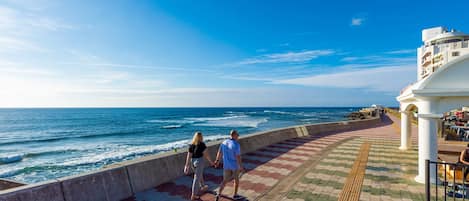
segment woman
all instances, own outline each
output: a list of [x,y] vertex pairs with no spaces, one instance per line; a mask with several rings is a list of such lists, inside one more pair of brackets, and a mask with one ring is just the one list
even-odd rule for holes
[[189,147],[184,170],[185,174],[189,174],[189,167],[193,167],[192,168],[194,172],[194,177],[193,181],[192,188],[191,200],[196,200],[200,199],[198,195],[200,191],[206,191],[209,186],[204,184],[203,175],[203,170],[205,165],[204,163],[203,156],[207,159],[212,167],[214,164],[209,155],[205,144],[203,141],[203,137],[201,132],[196,132],[193,137],[192,141]]

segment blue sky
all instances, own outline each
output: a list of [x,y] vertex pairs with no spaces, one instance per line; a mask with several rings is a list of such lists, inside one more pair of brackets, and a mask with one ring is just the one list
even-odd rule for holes
[[[265,106],[365,106],[376,103],[393,106],[399,105],[395,100],[400,89],[416,80],[416,48],[421,45],[421,29],[436,26],[443,26],[469,32],[468,16],[449,7],[441,9],[441,3],[429,1],[208,1],[56,1],[31,0],[0,1],[0,107],[118,107]],[[469,7],[469,1],[452,2],[460,8]]]

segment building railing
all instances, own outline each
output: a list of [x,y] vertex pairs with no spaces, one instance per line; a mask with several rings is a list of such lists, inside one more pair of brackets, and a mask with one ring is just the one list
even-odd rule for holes
[[[426,170],[425,173],[425,187],[426,201],[434,200],[436,201],[440,200],[444,201],[449,200],[469,200],[469,183],[467,183],[464,174],[467,171],[469,171],[469,166],[461,163],[453,163],[434,161],[426,160],[425,165]],[[435,177],[431,178],[431,168],[434,168]]]
[[427,51],[430,51],[430,48],[434,48],[433,54],[435,55],[441,52],[451,50],[463,48],[468,48],[469,46],[469,41],[467,40],[463,41],[460,41],[448,43],[438,44],[423,47],[423,52],[427,53]]

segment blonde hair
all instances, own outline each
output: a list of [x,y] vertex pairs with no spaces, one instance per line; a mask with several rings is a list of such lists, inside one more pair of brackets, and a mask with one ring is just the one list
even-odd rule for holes
[[192,140],[191,144],[196,145],[198,145],[201,141],[202,143],[202,133],[198,131],[199,132],[195,132],[195,133]]

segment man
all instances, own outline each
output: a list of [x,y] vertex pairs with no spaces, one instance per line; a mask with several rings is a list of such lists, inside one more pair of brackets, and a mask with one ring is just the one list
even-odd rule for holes
[[[469,166],[469,144],[467,144],[467,148],[462,151],[460,155],[459,162],[465,165]],[[469,167],[466,167],[464,172],[464,176],[463,179],[466,180],[467,176],[469,173]]]
[[239,134],[235,129],[230,132],[230,139],[225,140],[220,146],[216,157],[215,164],[217,168],[221,157],[223,158],[223,180],[219,187],[219,191],[216,197],[216,201],[218,201],[226,184],[231,180],[234,179],[234,186],[233,199],[237,200],[242,197],[237,194],[239,185],[239,173],[244,171],[241,160],[240,151],[240,146],[238,142]]

